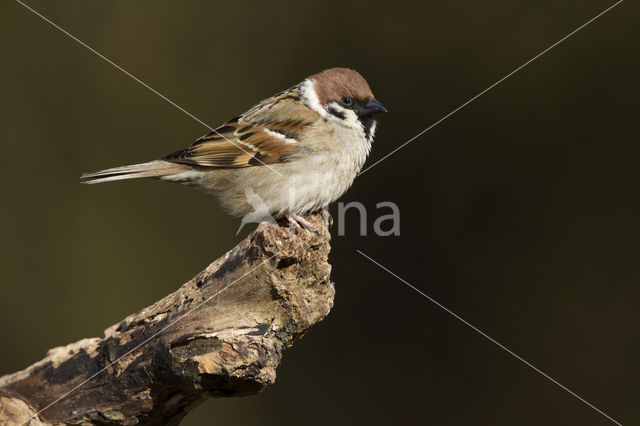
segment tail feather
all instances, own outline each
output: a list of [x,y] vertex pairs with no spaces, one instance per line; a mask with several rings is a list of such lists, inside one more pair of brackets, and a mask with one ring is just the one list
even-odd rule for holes
[[128,179],[145,178],[153,178],[171,180],[180,180],[179,175],[189,171],[188,167],[183,165],[160,160],[150,162],[111,168],[96,172],[86,173],[81,176],[82,183],[87,184],[92,184],[108,182]]

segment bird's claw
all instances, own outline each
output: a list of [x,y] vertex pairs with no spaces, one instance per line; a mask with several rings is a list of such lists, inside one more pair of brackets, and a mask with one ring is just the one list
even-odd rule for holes
[[286,213],[285,216],[288,220],[290,225],[290,230],[292,233],[295,232],[295,227],[298,226],[307,230],[313,232],[317,235],[321,235],[320,234],[316,227],[302,216],[296,214]]

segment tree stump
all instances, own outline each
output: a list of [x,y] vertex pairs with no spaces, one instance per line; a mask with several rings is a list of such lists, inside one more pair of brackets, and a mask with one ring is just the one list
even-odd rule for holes
[[[318,235],[306,230],[291,232],[290,228],[264,223],[239,244],[173,293],[106,329],[104,338],[90,338],[49,350],[45,358],[24,370],[0,378],[0,424],[52,425],[57,424],[98,424],[131,425],[178,424],[188,411],[209,397],[245,396],[255,394],[274,381],[283,350],[328,314],[333,304],[334,286],[330,279],[329,250],[329,234]],[[324,230],[321,215],[314,214],[307,217],[318,229]]]

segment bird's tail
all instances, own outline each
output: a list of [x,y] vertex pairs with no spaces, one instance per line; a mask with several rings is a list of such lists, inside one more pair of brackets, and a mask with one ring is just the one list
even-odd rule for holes
[[140,178],[153,178],[174,181],[183,181],[188,179],[190,172],[190,168],[186,165],[159,160],[149,162],[111,168],[96,172],[86,173],[81,176],[82,183],[88,184],[92,184],[108,182],[120,180]]

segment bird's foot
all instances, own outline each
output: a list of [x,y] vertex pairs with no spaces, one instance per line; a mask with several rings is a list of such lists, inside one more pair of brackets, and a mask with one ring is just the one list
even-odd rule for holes
[[284,216],[288,219],[290,226],[290,231],[294,234],[296,226],[306,229],[319,235],[318,231],[315,226],[308,221],[303,217],[299,215],[291,213],[285,213]]

